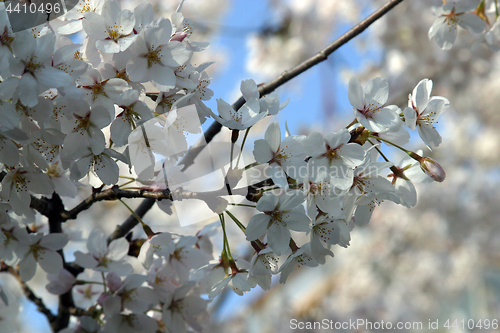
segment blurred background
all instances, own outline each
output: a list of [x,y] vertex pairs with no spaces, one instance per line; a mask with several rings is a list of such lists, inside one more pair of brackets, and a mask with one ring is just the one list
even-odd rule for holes
[[[335,258],[329,258],[323,267],[296,269],[284,286],[274,281],[272,290],[265,292],[257,288],[243,297],[226,291],[211,304],[212,319],[208,332],[324,332],[333,330],[291,329],[290,320],[315,322],[326,319],[338,322],[361,319],[376,322],[421,322],[425,332],[429,321],[439,320],[439,332],[497,332],[483,327],[467,328],[468,319],[500,319],[500,174],[499,166],[500,130],[500,54],[490,52],[485,45],[474,46],[474,40],[465,30],[459,30],[458,40],[451,51],[442,51],[426,35],[435,18],[431,7],[442,5],[438,0],[407,1],[399,5],[358,37],[337,51],[327,60],[278,89],[281,101],[290,97],[290,103],[277,117],[283,132],[285,121],[292,134],[307,134],[314,130],[325,133],[345,127],[354,117],[347,96],[347,81],[354,75],[363,83],[378,76],[388,78],[390,85],[390,104],[406,106],[408,95],[421,79],[428,78],[434,81],[432,95],[444,96],[450,100],[451,109],[440,117],[438,127],[444,142],[433,152],[429,151],[415,133],[406,148],[414,150],[423,149],[425,154],[438,160],[448,175],[443,183],[417,184],[418,204],[412,209],[385,202],[376,209],[369,226],[352,230],[349,248],[334,247]],[[212,46],[192,62],[217,61],[209,69],[214,97],[207,105],[216,111],[215,98],[222,98],[231,103],[239,96],[239,84],[242,79],[253,78],[257,83],[266,82],[315,54],[385,2],[380,0],[186,0],[182,13],[193,20],[196,28],[192,40],[209,41]],[[117,202],[98,204],[83,216],[89,220],[89,230],[108,216],[117,223],[99,227],[111,230],[129,214]],[[16,329],[20,332],[50,332],[44,317],[13,288],[23,306]],[[144,218],[151,227],[192,235],[203,226],[194,225],[184,228],[166,223],[164,214],[156,208]],[[147,0],[157,8],[157,13],[168,17],[178,4],[178,0],[158,1]],[[43,294],[43,276],[29,282],[39,289],[54,310],[57,305],[56,298]],[[261,138],[268,124],[263,124],[251,132],[251,139]],[[447,319],[459,321],[458,327],[443,328]],[[236,249],[244,256],[251,255],[249,246]],[[401,156],[391,150],[388,155],[396,164]],[[134,8],[139,2],[125,1],[123,7]],[[216,236],[214,243],[216,254],[222,244]],[[360,327],[357,332],[384,332]],[[410,328],[392,332],[418,332]],[[218,135],[218,140],[230,135],[224,132]],[[248,215],[248,210],[243,209],[237,214]],[[234,238],[241,237],[233,227]]]

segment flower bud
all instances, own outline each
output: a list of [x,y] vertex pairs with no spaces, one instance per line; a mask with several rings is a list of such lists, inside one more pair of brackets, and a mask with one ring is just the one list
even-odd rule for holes
[[114,292],[118,290],[123,284],[120,277],[115,273],[113,272],[111,272],[106,275],[106,284],[110,290]]
[[421,158],[420,163],[421,169],[429,176],[434,180],[438,182],[441,182],[445,180],[446,174],[444,170],[440,165],[438,162],[431,158],[427,157],[426,157],[422,159]]
[[172,38],[171,37],[171,41],[177,41],[181,42],[187,37],[187,33],[183,32],[176,32]]

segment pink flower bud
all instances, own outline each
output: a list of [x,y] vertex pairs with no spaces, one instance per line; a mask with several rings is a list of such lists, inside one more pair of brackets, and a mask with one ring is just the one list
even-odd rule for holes
[[434,180],[438,182],[441,182],[445,180],[446,174],[444,170],[439,164],[438,162],[431,158],[427,157],[426,157],[419,161],[421,162],[420,163],[421,169],[429,176]]
[[172,36],[171,41],[177,41],[181,42],[188,36],[187,33],[183,32],[177,32],[173,35],[175,36]]
[[102,306],[107,298],[111,296],[110,294],[106,293],[103,292],[98,298],[97,303]]
[[116,273],[112,272],[111,272],[106,275],[106,284],[111,291],[117,291],[122,285],[123,284],[121,279]]

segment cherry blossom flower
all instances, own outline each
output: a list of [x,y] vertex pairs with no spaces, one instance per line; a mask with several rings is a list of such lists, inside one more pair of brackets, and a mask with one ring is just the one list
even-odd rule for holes
[[30,196],[30,192],[46,195],[52,195],[54,188],[49,177],[45,174],[40,172],[33,172],[16,166],[16,168],[9,170],[1,183],[0,199],[6,200],[12,206],[12,210],[18,215],[21,215],[30,209],[30,204],[31,200]]
[[354,113],[359,123],[369,130],[375,132],[382,132],[394,126],[397,126],[401,121],[399,117],[400,109],[394,105],[384,106],[388,99],[389,89],[389,85],[386,79],[380,78],[376,78],[368,81],[363,90],[358,79],[354,77],[349,82],[348,98],[353,107]]
[[111,139],[115,145],[119,147],[125,145],[132,130],[136,127],[136,123],[140,120],[142,122],[152,118],[152,111],[148,108],[144,102],[139,100],[139,92],[131,89],[122,93],[115,102],[123,111],[120,112],[112,123],[110,128],[111,134]]
[[89,69],[86,73],[78,78],[76,82],[80,87],[84,94],[84,99],[91,107],[96,106],[104,107],[109,111],[110,116],[114,116],[114,103],[121,93],[130,88],[126,81],[122,79],[113,77],[105,78],[97,69]]
[[[12,266],[16,264],[21,259],[18,255],[18,248],[23,247],[23,244],[27,243],[28,234],[25,227],[20,227],[18,223],[13,221],[6,223],[0,223],[0,236],[4,239],[0,241],[0,256],[4,262],[8,265]],[[23,253],[21,250],[20,254],[22,257]],[[9,216],[5,214],[7,217]]]
[[253,153],[256,161],[260,163],[269,163],[267,171],[275,184],[286,189],[288,188],[287,174],[295,179],[299,178],[300,172],[306,168],[305,155],[300,142],[306,137],[302,136],[289,136],[281,142],[281,131],[277,122],[273,122],[269,126],[265,134],[265,139],[255,140]]
[[324,179],[328,179],[333,187],[337,187],[342,190],[348,189],[352,182],[353,173],[352,169],[362,163],[366,153],[364,148],[356,143],[349,143],[350,137],[350,133],[346,128],[338,132],[332,132],[323,137],[323,135],[317,132],[311,133],[304,141],[304,148],[312,158],[309,161],[309,178],[314,181],[320,181]]
[[[77,57],[75,57],[82,45],[80,44],[75,44],[70,40],[68,38],[68,44],[60,47],[54,52],[53,59],[53,67],[54,67],[66,73],[72,77],[72,79],[77,79],[81,75],[85,73],[88,67],[88,63]],[[63,39],[65,37],[61,37],[59,40]]]
[[37,262],[43,270],[48,273],[58,274],[63,267],[63,263],[61,255],[56,252],[64,247],[68,241],[68,236],[65,234],[55,233],[44,235],[41,232],[36,234],[29,234],[26,243],[20,244],[17,250],[18,256],[23,258],[22,259],[19,264],[19,270],[22,281],[28,281],[32,279],[36,271],[37,266]]
[[194,281],[200,284],[200,290],[207,293],[213,292],[208,298],[212,298],[222,291],[222,286],[220,289],[214,290],[214,287],[217,285],[228,276],[226,271],[230,268],[224,266],[223,262],[220,260],[214,260],[192,272],[189,277],[190,281]]
[[[331,245],[337,245],[344,247],[349,247],[350,233],[354,224],[348,225],[345,219],[332,218],[330,215],[320,215],[312,224],[312,228],[310,241],[311,255],[319,264],[324,264],[326,255],[334,256],[330,249]],[[325,243],[326,249],[324,246]]]
[[211,113],[213,118],[222,125],[234,130],[243,130],[252,126],[267,115],[267,111],[261,112],[258,92],[256,89],[256,84],[251,80],[243,80],[241,83],[240,89],[245,99],[246,103],[237,110],[236,110],[229,104],[221,99],[217,99],[217,108],[220,116]]
[[201,298],[190,290],[193,288],[193,283],[188,283],[177,288],[165,301],[163,306],[162,317],[163,322],[168,330],[172,332],[187,332],[186,323],[195,331],[198,332],[202,332],[202,324],[203,320],[207,315],[206,309],[207,301]]
[[87,13],[83,22],[83,28],[88,35],[96,40],[96,48],[103,53],[117,53],[125,50],[132,45],[136,37],[133,31],[135,24],[135,16],[130,10],[122,10],[118,1],[110,0],[103,3],[101,15],[94,13]]
[[89,182],[95,187],[99,187],[101,182],[105,184],[117,184],[119,177],[119,169],[117,164],[113,158],[116,158],[124,162],[126,161],[125,157],[121,154],[111,149],[105,148],[101,154],[95,154],[88,148],[82,152],[83,156],[70,166],[71,175],[71,179],[75,181],[80,179],[89,174]]
[[297,265],[301,266],[314,267],[318,266],[318,262],[311,256],[310,251],[311,246],[309,242],[293,253],[288,256],[288,257],[279,270],[280,274],[280,283],[285,283],[289,276],[293,270]]
[[148,279],[147,282],[154,290],[160,299],[161,300],[167,299],[172,292],[180,285],[176,282],[175,278],[167,264],[165,258],[156,258],[149,267],[147,275]]
[[251,267],[249,271],[250,276],[254,278],[260,287],[265,290],[269,290],[271,287],[271,276],[277,274],[278,268],[278,258],[271,248],[268,247],[254,254],[251,263]]
[[267,192],[260,198],[257,204],[257,210],[262,212],[252,217],[248,224],[246,231],[246,238],[248,241],[255,240],[267,233],[267,242],[278,256],[289,251],[290,234],[290,230],[301,231],[305,232],[309,230],[310,218],[305,214],[304,209],[301,205],[305,201],[305,196],[301,191],[295,190],[291,190],[279,196],[273,193]]
[[189,277],[189,273],[191,269],[197,269],[207,263],[207,257],[205,253],[197,248],[196,247],[197,237],[189,236],[181,236],[174,241],[175,249],[168,259],[168,265],[174,274],[176,281],[182,282],[187,281]]
[[346,190],[341,190],[332,185],[330,179],[324,179],[317,182],[306,180],[304,183],[304,192],[307,196],[306,209],[308,215],[311,219],[315,219],[319,209],[321,212],[329,214],[332,216],[339,216],[341,213],[341,203],[340,205],[341,194],[345,194]]
[[130,314],[116,314],[108,318],[106,318],[106,322],[102,328],[101,333],[113,333],[117,332],[126,333],[134,333],[139,332],[150,333],[154,333],[158,330],[158,325],[157,321],[149,316],[144,314],[139,314],[134,313]]
[[[417,193],[413,183],[421,183],[432,182],[432,178],[425,174],[421,168],[419,162],[408,156],[407,156],[400,161],[398,166],[393,166],[397,169],[387,177],[393,177],[391,182],[400,198],[400,203],[408,208],[414,207],[417,202]],[[421,154],[421,151],[417,151],[418,154]]]
[[80,251],[75,251],[75,263],[85,268],[91,268],[97,271],[106,272],[114,272],[121,276],[129,274],[133,271],[133,267],[126,259],[129,247],[128,241],[124,238],[119,238],[110,242],[109,247],[103,232],[99,229],[94,229],[90,234],[87,241],[88,254],[83,253]]
[[63,35],[68,35],[76,33],[83,29],[83,24],[84,18],[87,13],[95,13],[99,14],[102,12],[102,8],[105,1],[103,0],[79,0],[73,9],[69,11],[64,15],[65,19],[68,23],[63,25],[58,28],[57,32]]
[[145,268],[149,269],[155,257],[154,255],[161,257],[169,258],[169,256],[173,254],[176,248],[172,238],[171,234],[167,232],[165,232],[152,236],[154,237],[149,238],[142,246],[138,258]]
[[219,115],[212,114],[213,118],[222,125],[234,130],[244,130],[256,124],[260,120],[268,114],[265,112],[260,113],[260,107],[258,99],[252,99],[248,101],[236,111],[230,104],[221,99],[217,99],[217,107]]
[[58,88],[66,86],[70,84],[72,80],[69,74],[52,66],[52,55],[54,51],[55,41],[55,35],[47,34],[35,39],[28,31],[22,31],[17,33],[12,46],[13,53],[19,61],[15,64],[11,63],[11,69],[12,74],[21,76],[20,79],[13,77],[9,78],[9,84],[13,89],[15,85],[20,100],[23,104],[30,107],[35,106],[38,102],[38,97],[39,93],[49,88]]
[[438,17],[430,29],[428,35],[430,40],[434,39],[440,48],[447,50],[451,49],[456,40],[457,32],[457,25],[458,25],[467,30],[472,34],[480,34],[485,30],[486,26],[485,22],[477,15],[471,12],[473,10],[477,7],[479,1],[462,0],[460,1],[451,1],[436,9],[435,13]]
[[352,187],[346,195],[343,201],[343,211],[346,216],[346,221],[350,223],[354,210],[355,212],[355,221],[357,225],[362,226],[368,223],[375,207],[385,200],[390,200],[396,203],[400,202],[399,196],[397,195],[393,186],[387,179],[381,176],[383,170],[391,166],[391,162],[375,162],[371,159],[366,159],[365,163],[355,169],[354,177]]
[[62,131],[67,134],[64,140],[63,145],[62,157],[63,163],[83,156],[87,153],[87,148],[90,148],[93,154],[98,155],[104,151],[105,147],[105,137],[101,130],[111,123],[111,117],[108,111],[102,106],[97,106],[91,109],[89,108],[87,103],[82,101],[75,105],[75,109],[70,119],[63,118],[62,125]]
[[247,270],[242,270],[230,274],[225,276],[223,279],[213,286],[208,295],[211,300],[218,295],[225,287],[229,287],[232,290],[237,294],[241,296],[245,293],[249,291],[256,286],[257,281],[254,277],[250,276]]
[[433,125],[441,114],[449,108],[449,102],[446,98],[438,96],[430,97],[432,86],[432,81],[428,79],[422,79],[414,89],[412,94],[410,94],[409,106],[404,111],[405,121],[406,125],[412,129],[418,128],[418,132],[425,144],[429,147],[437,147],[442,141],[441,137]]
[[50,177],[51,181],[54,186],[55,191],[59,196],[75,197],[77,193],[77,189],[75,183],[68,179],[67,172],[62,167],[61,162],[62,161],[58,160],[50,164],[45,174]]
[[87,308],[95,304],[99,297],[104,291],[104,287],[101,273],[89,269],[85,269],[82,273],[78,274],[76,278],[79,283],[73,287],[73,296],[75,303],[79,305],[79,307],[83,308]]
[[132,51],[134,55],[127,64],[127,72],[131,80],[135,82],[143,82],[152,81],[159,90],[164,91],[168,91],[176,86],[176,77],[174,73],[174,68],[182,65],[190,59],[192,52],[182,43],[178,41],[171,41],[170,38],[172,30],[172,25],[168,19],[160,19],[139,34],[133,46]]
[[[122,283],[117,284],[118,289],[111,295],[105,298],[103,305],[103,310],[106,315],[114,315],[126,310],[139,314],[148,310],[159,301],[158,297],[153,289],[141,285],[147,280],[146,276],[138,274],[129,274]],[[115,272],[111,272],[107,274],[112,276]]]

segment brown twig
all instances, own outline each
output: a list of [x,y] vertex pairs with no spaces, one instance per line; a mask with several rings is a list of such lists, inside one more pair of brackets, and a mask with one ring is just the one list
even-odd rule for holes
[[36,296],[32,290],[27,286],[25,282],[21,280],[19,273],[12,267],[8,266],[7,271],[17,279],[21,286],[27,299],[31,301],[37,306],[37,310],[46,316],[50,324],[54,321],[56,317],[44,303],[42,299]]

